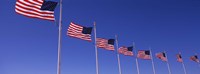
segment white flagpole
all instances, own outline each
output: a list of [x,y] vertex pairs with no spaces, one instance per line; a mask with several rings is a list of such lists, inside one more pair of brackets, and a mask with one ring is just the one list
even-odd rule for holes
[[137,70],[137,74],[140,74],[139,66],[137,56],[135,44],[133,41],[133,47],[135,51],[133,52],[135,52],[136,64]]
[[166,51],[164,51],[167,61],[167,63],[166,61],[167,65],[169,73],[170,74],[171,74],[171,70],[170,67],[167,56]]
[[184,73],[187,74],[185,66],[183,62],[182,61],[183,70],[184,68]]
[[[121,74],[121,64],[120,64],[120,57],[119,54],[117,53],[117,58],[118,58],[118,69],[119,69],[119,74]],[[116,50],[118,50],[118,38],[116,34],[115,37],[116,38],[116,47],[117,49]],[[117,52],[119,52],[117,51]]]
[[185,64],[182,62],[184,73],[187,74],[187,72],[185,68]]
[[96,74],[99,74],[98,63],[98,52],[96,44],[96,22],[94,22],[94,31],[95,43],[95,48],[96,60]]
[[153,57],[152,54],[151,48],[149,48],[151,57],[152,65],[153,70],[153,74],[156,74],[154,63]]
[[184,73],[185,74],[187,74],[184,62],[182,58],[182,56],[180,52],[179,53],[181,56],[182,62],[181,62],[183,67]]
[[60,70],[61,72],[60,67],[61,69],[60,65],[61,67],[61,40],[62,26],[62,0],[60,0],[60,14],[59,18],[60,16],[59,21],[59,30],[58,43],[58,54],[57,67],[57,74],[61,74]]

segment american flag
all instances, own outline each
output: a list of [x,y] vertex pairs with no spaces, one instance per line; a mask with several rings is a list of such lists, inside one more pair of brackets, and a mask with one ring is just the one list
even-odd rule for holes
[[137,57],[141,59],[150,60],[151,59],[150,52],[149,50],[139,50],[137,56]]
[[157,58],[163,61],[167,62],[167,59],[164,52],[160,52],[162,53],[157,53],[156,56]]
[[177,61],[182,63],[183,62],[181,54],[177,54],[176,57],[177,57]]
[[127,47],[123,46],[118,49],[118,53],[123,54],[128,51]]
[[133,51],[132,53],[133,49],[133,46],[129,47],[127,47],[128,51],[124,53],[124,55],[129,56],[133,56]]
[[77,38],[91,42],[92,41],[91,38],[92,27],[84,27],[79,25],[72,22],[71,22],[68,29],[67,34],[68,36],[72,37]]
[[123,54],[127,56],[133,56],[133,51],[132,53],[133,47],[131,46],[132,47],[127,47],[123,46],[118,49],[118,53]]
[[193,55],[195,56],[191,56],[190,59],[191,60],[198,63],[200,62],[197,56],[198,55]]
[[116,40],[112,39],[108,39],[100,38],[96,38],[96,44],[98,48],[102,48],[107,50],[111,50],[114,51],[114,41]]
[[57,4],[57,2],[48,1],[40,0],[17,0],[15,7],[15,11],[19,14],[33,18],[38,18],[48,20],[53,21],[55,20],[54,15],[54,10]]

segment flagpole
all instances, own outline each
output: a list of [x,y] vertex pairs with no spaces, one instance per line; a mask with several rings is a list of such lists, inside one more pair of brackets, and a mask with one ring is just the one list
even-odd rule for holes
[[182,61],[183,70],[184,68],[184,73],[187,74],[185,66],[183,62]]
[[169,74],[171,74],[170,66],[168,60],[167,55],[165,50],[164,52],[167,60],[166,64],[167,62],[167,66],[168,68]]
[[185,68],[185,64],[182,62],[184,73],[187,74],[187,72]]
[[[121,74],[121,70],[120,57],[118,53],[117,52],[118,64],[119,74]],[[118,39],[117,35],[115,35],[116,41],[116,47],[118,51]]]
[[153,74],[156,74],[154,63],[153,56],[152,57],[152,52],[151,48],[149,48],[151,57],[152,61],[151,59],[152,62]]
[[137,73],[138,74],[140,74],[139,66],[137,57],[135,44],[133,41],[133,45],[135,52],[134,50],[135,53],[136,61]]
[[94,31],[95,43],[95,48],[96,60],[96,74],[99,74],[98,63],[98,52],[96,44],[96,22],[94,22]]
[[60,10],[59,23],[59,30],[58,43],[58,54],[57,67],[57,74],[61,74],[60,70],[61,71],[60,69],[61,67],[60,68],[61,64],[61,40],[62,26],[62,0],[60,0]]
[[[184,69],[184,74],[187,74],[184,62],[181,56],[182,61],[183,71]],[[179,54],[181,55],[180,51]]]

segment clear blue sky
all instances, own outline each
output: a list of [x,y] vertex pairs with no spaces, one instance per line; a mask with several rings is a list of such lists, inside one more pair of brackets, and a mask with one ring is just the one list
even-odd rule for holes
[[[67,29],[71,21],[86,26],[93,26],[93,22],[96,21],[97,25],[97,37],[112,38],[117,34],[119,37],[119,46],[123,45],[128,46],[132,45],[133,40],[136,44],[137,50],[143,50],[147,49],[151,47],[153,52],[155,67],[157,74],[168,74],[167,65],[155,57],[155,53],[165,51],[167,52],[168,57],[172,72],[172,74],[184,74],[183,72],[182,65],[176,61],[175,55],[180,51],[182,55],[188,74],[200,74],[200,66],[196,63],[189,60],[189,57],[195,54],[195,53],[200,54],[200,28],[200,0],[63,0],[63,18],[62,41],[62,59],[61,68],[62,74],[95,74],[95,51],[93,41],[92,43],[78,39],[66,36]],[[44,20],[29,18],[18,14],[14,11],[15,5],[16,0],[2,0],[0,3],[0,18],[1,22],[0,29],[0,74],[56,74],[57,62],[57,54],[58,32],[58,26],[56,26],[54,22]],[[99,68],[100,74],[118,74],[117,56],[115,52],[107,51],[102,49],[98,49],[99,55]],[[120,55],[121,61],[122,74],[137,74],[136,70],[135,57],[129,57]],[[151,61],[145,60],[138,60],[141,74],[153,74],[152,70]],[[55,14],[57,20],[58,20],[59,10],[59,6],[56,7]],[[92,34],[92,38],[94,41],[94,34]],[[57,1],[59,0],[52,0]]]

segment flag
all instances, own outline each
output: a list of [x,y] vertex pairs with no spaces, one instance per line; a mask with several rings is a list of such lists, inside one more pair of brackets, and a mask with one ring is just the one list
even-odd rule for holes
[[131,46],[132,47],[127,47],[123,46],[118,49],[118,53],[123,54],[127,56],[133,56],[133,51],[132,53],[133,47]]
[[88,41],[92,41],[91,38],[92,27],[84,27],[79,25],[72,22],[71,22],[68,29],[67,34],[68,36],[72,37],[77,38]]
[[177,57],[177,61],[182,63],[183,62],[181,54],[177,54],[176,57]]
[[118,49],[118,53],[123,54],[128,51],[127,47],[123,46]]
[[55,20],[54,15],[54,10],[57,4],[57,2],[50,1],[38,0],[17,0],[15,7],[15,9],[16,13],[26,16],[33,18],[37,18],[47,20],[53,21]]
[[141,59],[150,60],[151,59],[150,52],[149,50],[139,50],[137,56],[137,57]]
[[198,59],[197,55],[193,55],[195,56],[191,56],[190,59],[191,60],[195,62],[199,63],[199,59]]
[[156,56],[157,58],[163,61],[167,62],[167,60],[166,56],[164,52],[160,52],[162,53],[157,53]]
[[98,48],[102,48],[107,50],[111,50],[114,51],[114,43],[115,39],[108,39],[100,38],[96,38],[96,44]]
[[125,55],[128,56],[133,56],[133,52],[131,51],[133,51],[133,47],[128,47],[127,49],[129,50],[123,54]]

